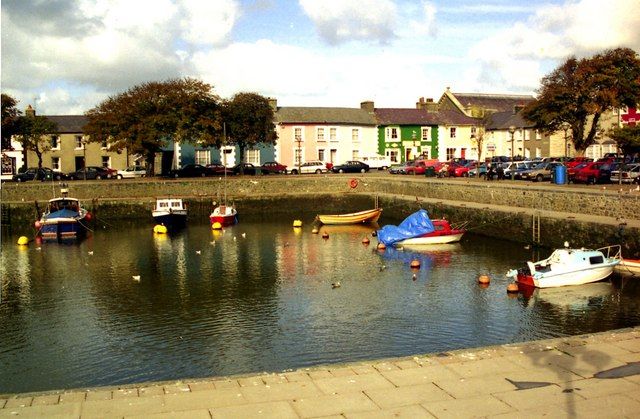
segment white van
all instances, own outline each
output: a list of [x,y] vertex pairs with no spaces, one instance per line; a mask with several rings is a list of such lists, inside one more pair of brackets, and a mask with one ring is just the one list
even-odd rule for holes
[[382,170],[386,170],[392,165],[388,157],[382,156],[376,155],[378,156],[370,156],[360,157],[358,160],[368,165],[369,165],[370,169],[375,170],[373,169]]

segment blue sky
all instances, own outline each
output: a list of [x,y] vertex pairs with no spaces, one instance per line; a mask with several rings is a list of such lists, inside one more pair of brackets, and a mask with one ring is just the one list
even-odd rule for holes
[[40,114],[82,114],[108,97],[140,83],[184,76],[196,77],[214,86],[215,92],[225,99],[245,90],[276,98],[280,106],[334,106],[357,107],[362,100],[373,100],[377,107],[412,107],[420,96],[437,99],[449,85],[454,92],[535,93],[541,78],[570,55],[588,56],[608,48],[626,46],[640,52],[640,17],[637,0],[557,0],[543,1],[489,0],[480,2],[465,0],[90,0],[2,0],[2,91],[18,98],[21,109],[32,103]]

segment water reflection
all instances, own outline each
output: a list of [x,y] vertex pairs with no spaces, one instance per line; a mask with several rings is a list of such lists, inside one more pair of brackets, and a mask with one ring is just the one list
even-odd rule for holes
[[[29,391],[280,370],[318,364],[398,356],[595,331],[640,324],[639,286],[631,282],[600,283],[569,305],[544,290],[529,297],[507,297],[505,271],[532,257],[529,251],[510,244],[467,234],[461,243],[414,249],[377,249],[374,244],[363,245],[361,240],[375,229],[369,226],[322,226],[320,234],[312,234],[310,225],[294,230],[289,223],[243,222],[221,231],[212,231],[208,224],[193,225],[173,235],[153,235],[149,226],[129,226],[120,230],[98,231],[82,243],[70,246],[52,243],[20,249],[8,238],[2,245],[3,300],[0,304],[0,392]],[[494,279],[488,288],[480,288],[475,281],[480,272]],[[421,260],[420,270],[412,271],[408,264],[415,259]],[[331,288],[332,282],[341,282],[341,288]],[[322,239],[323,228],[329,233],[329,239]]]

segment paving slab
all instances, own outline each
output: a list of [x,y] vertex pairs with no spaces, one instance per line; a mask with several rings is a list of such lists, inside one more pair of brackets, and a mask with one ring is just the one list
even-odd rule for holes
[[273,402],[269,403],[262,403],[233,406],[211,409],[210,412],[213,419],[219,418],[222,419],[230,419],[239,418],[237,419],[252,418],[295,419],[299,418],[292,406],[286,402]]
[[435,384],[430,383],[411,386],[406,386],[389,389],[388,388],[367,390],[364,393],[375,403],[383,409],[393,408],[401,406],[418,405],[422,403],[436,401],[453,400],[452,396]]
[[462,418],[481,417],[495,415],[515,411],[512,407],[505,403],[489,395],[472,398],[461,399],[424,403],[422,406],[433,415],[439,419],[454,418]]
[[336,394],[349,393],[371,389],[389,389],[394,387],[394,385],[380,374],[371,373],[373,374],[355,375],[351,376],[327,378],[319,379],[314,381],[315,385],[325,394]]
[[303,418],[318,417],[363,412],[378,411],[380,409],[371,399],[361,392],[355,392],[353,393],[334,395],[327,395],[310,399],[304,399],[293,402],[292,405],[299,416]]
[[411,406],[406,406],[376,411],[352,413],[345,414],[344,416],[340,416],[340,418],[353,419],[377,419],[395,418],[422,419],[420,418],[429,419],[436,418],[428,412],[424,407],[417,405],[413,405]]

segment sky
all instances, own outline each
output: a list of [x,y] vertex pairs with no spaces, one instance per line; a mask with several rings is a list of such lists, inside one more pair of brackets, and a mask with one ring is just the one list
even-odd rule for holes
[[109,98],[142,83],[189,76],[209,83],[221,98],[228,99],[238,92],[252,92],[277,99],[279,106],[313,106],[358,107],[365,100],[373,100],[376,107],[414,107],[419,97],[439,99],[448,86],[454,92],[535,94],[542,78],[570,56],[587,57],[609,48],[628,47],[640,52],[640,0],[530,0],[526,1],[510,0],[219,0],[1,0],[1,90],[17,99],[20,110],[31,104],[39,114],[54,115],[82,114]]

